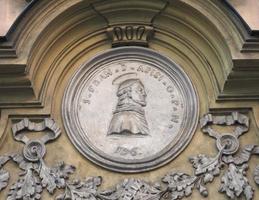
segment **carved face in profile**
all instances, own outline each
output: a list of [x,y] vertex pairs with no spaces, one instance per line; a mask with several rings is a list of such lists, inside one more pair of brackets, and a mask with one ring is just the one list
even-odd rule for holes
[[119,98],[119,103],[120,105],[130,103],[134,103],[138,104],[142,106],[146,106],[146,98],[147,94],[146,94],[144,86],[139,79],[129,79],[121,83],[118,89],[117,95]]
[[142,83],[140,81],[135,83],[131,86],[132,91],[131,89],[131,96],[132,100],[139,104],[143,106],[146,106],[146,95],[147,97],[145,90],[145,89]]
[[145,112],[142,107],[146,106],[146,98],[147,94],[146,94],[144,86],[140,80],[132,78],[134,79],[129,79],[122,81],[119,85],[117,93],[118,101],[116,109],[113,113],[113,117],[111,121],[109,126],[108,135],[116,134],[121,135],[149,135],[149,131],[148,124],[145,117]]

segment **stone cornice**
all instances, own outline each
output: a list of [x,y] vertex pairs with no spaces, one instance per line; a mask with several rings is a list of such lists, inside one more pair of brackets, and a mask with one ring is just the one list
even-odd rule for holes
[[[45,86],[39,85],[40,89],[35,89],[35,85],[34,81],[37,67],[31,65],[35,55],[42,50],[42,55],[37,58],[41,59],[48,50],[42,47],[41,42],[49,40],[49,44],[59,39],[61,34],[69,30],[68,28],[61,30],[56,36],[47,33],[59,30],[54,28],[55,20],[61,24],[63,19],[64,27],[73,27],[69,16],[79,14],[77,15],[85,16],[80,10],[85,10],[97,13],[93,17],[105,24],[95,37],[98,35],[102,37],[107,27],[120,26],[124,26],[128,24],[143,25],[154,28],[155,38],[159,32],[174,35],[173,31],[170,31],[170,25],[174,20],[179,22],[200,34],[215,51],[215,55],[221,64],[221,66],[217,66],[211,61],[205,61],[212,71],[223,71],[214,75],[216,80],[215,87],[217,87],[216,95],[218,100],[238,100],[247,99],[254,100],[259,99],[259,92],[257,88],[259,80],[258,37],[249,35],[241,21],[231,9],[224,4],[217,1],[206,2],[202,1],[191,1],[187,0],[180,2],[170,1],[165,9],[166,2],[153,2],[147,5],[145,1],[132,1],[131,7],[125,6],[125,2],[110,1],[109,5],[114,4],[114,6],[107,6],[105,1],[89,1],[88,3],[75,1],[58,0],[60,1],[48,1],[42,2],[32,1],[26,10],[13,26],[6,38],[2,38],[0,45],[0,91],[3,95],[0,105],[8,107],[8,102],[14,105],[17,101],[17,107],[21,100],[17,96],[17,91],[22,94],[26,94],[23,98],[26,104],[34,105],[36,101],[43,106],[43,100],[39,97],[43,96]],[[173,8],[177,8],[188,11],[194,11],[198,13],[202,16],[210,12],[211,17],[204,20],[208,30],[213,29],[221,28],[214,38],[205,34],[206,29],[200,27],[194,19],[185,17],[191,13],[179,12],[179,15],[174,13]],[[139,24],[135,20],[137,16],[127,14],[125,11],[133,12],[136,7],[146,13],[149,18],[139,19]],[[163,17],[167,17],[173,21],[163,27],[163,25],[155,23],[160,20],[164,20]],[[194,51],[198,50],[193,42],[188,40],[185,36],[180,36],[182,40],[190,46],[194,46]],[[201,57],[206,57],[203,52],[197,53]],[[103,39],[107,42],[110,40],[107,33],[107,37]],[[127,23],[123,20],[123,16],[127,18]],[[52,73],[47,73],[46,80]],[[55,9],[58,4],[61,9]],[[224,29],[226,34],[222,36]],[[235,35],[235,38],[228,38],[232,36]],[[51,66],[45,66],[47,69]],[[43,92],[40,96],[39,92]],[[179,37],[175,35],[172,37]]]

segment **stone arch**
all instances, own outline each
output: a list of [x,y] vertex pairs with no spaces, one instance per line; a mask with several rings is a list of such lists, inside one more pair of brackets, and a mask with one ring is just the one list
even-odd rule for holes
[[[258,83],[258,71],[255,67],[257,61],[247,69],[245,65],[245,55],[241,52],[247,52],[249,59],[255,59],[258,54],[250,52],[250,43],[245,39],[247,32],[241,22],[225,4],[216,0],[208,1],[201,0],[165,1],[132,0],[126,1],[113,0],[109,1],[93,0],[86,1],[72,0],[58,0],[54,1],[34,1],[13,27],[4,43],[7,47],[7,55],[0,64],[1,69],[13,75],[6,79],[5,85],[9,88],[5,94],[6,89],[0,88],[3,95],[0,102],[1,108],[1,124],[0,133],[2,142],[9,135],[10,118],[27,115],[34,116],[52,116],[62,126],[61,113],[61,104],[64,91],[73,73],[86,61],[98,54],[112,48],[112,39],[108,32],[109,28],[131,25],[138,25],[151,27],[154,33],[148,40],[148,48],[158,51],[175,61],[190,77],[197,90],[200,99],[201,115],[210,110],[227,107],[231,109],[241,107],[249,110],[258,108],[258,104],[253,100],[258,99],[258,92],[254,83]],[[146,172],[145,176],[154,179],[172,166],[172,163],[153,175]],[[195,135],[194,142],[197,146],[206,142],[206,138],[199,138]],[[96,173],[98,169],[94,168],[90,162],[82,161],[89,168],[91,173]],[[63,144],[70,144],[62,134],[61,142],[56,146],[60,149]],[[112,175],[111,172],[102,171],[100,175],[107,176]],[[68,147],[71,155],[76,156],[73,147]],[[119,180],[122,175],[116,175],[114,179]],[[184,155],[188,155],[192,150],[187,150]],[[209,148],[212,143],[208,143],[205,148]],[[250,100],[249,105],[243,100]],[[181,163],[181,159],[178,159],[177,164]],[[256,117],[259,111],[254,111]],[[65,157],[65,151],[60,155]],[[238,103],[232,101],[238,99]],[[247,81],[251,82],[243,85]],[[88,171],[84,169],[82,173]],[[79,161],[75,163],[80,165]]]
[[[202,15],[197,8],[192,7],[186,3],[178,2],[176,3],[168,3],[164,11],[160,11],[165,8],[165,3],[156,3],[157,9],[152,11],[153,13],[145,23],[151,23],[151,19],[155,29],[155,36],[150,42],[150,47],[152,47],[152,42],[156,43],[160,42],[160,46],[167,43],[168,47],[175,48],[171,42],[171,44],[167,42],[167,38],[171,38],[174,40],[185,44],[186,48],[195,53],[202,61],[206,66],[204,70],[211,70],[207,72],[213,81],[215,96],[216,96],[223,90],[224,84],[231,67],[232,63],[230,55],[230,50],[224,42],[225,40],[221,33],[211,21],[204,17],[203,18],[203,27],[198,20],[202,20]],[[36,56],[41,55],[48,53],[48,49],[53,46],[58,42],[62,40],[62,34],[63,36],[70,30],[80,29],[80,23],[83,28],[83,23],[86,23],[84,27],[88,29],[81,32],[82,36],[76,36],[79,37],[96,37],[96,34],[102,34],[103,39],[109,45],[109,39],[106,35],[106,27],[108,27],[109,19],[98,10],[98,5],[94,9],[92,5],[81,3],[72,6],[58,16],[41,31],[28,53],[27,67],[26,70],[34,85],[40,80],[36,76],[35,70],[38,69],[39,62],[38,61],[43,59]],[[123,13],[125,9],[124,3],[113,2],[115,6],[111,6],[111,10],[105,10],[109,15]],[[201,47],[203,44],[210,48],[210,52],[202,52]],[[197,19],[193,20],[187,13],[197,13]],[[93,36],[93,32],[95,31],[94,26],[99,26],[100,31]],[[142,4],[144,11],[146,6],[145,1],[137,4]],[[95,20],[96,23],[87,25],[88,22]],[[206,57],[205,53],[210,53],[210,60]],[[214,38],[209,35],[218,31]],[[127,23],[136,23],[131,18]],[[175,7],[179,8],[177,12],[171,9]],[[196,37],[196,40],[191,41],[192,37]],[[141,6],[137,5],[138,9],[141,10]],[[35,89],[36,97],[38,93],[36,88]],[[34,58],[38,63],[33,63]],[[190,36],[185,35],[189,31]],[[45,64],[44,69],[49,68]],[[205,33],[205,31],[210,31],[210,33]],[[71,38],[76,38],[74,34]],[[184,29],[180,33],[181,28]],[[26,45],[22,46],[26,49]],[[63,48],[65,52],[66,47]],[[76,32],[80,35],[79,31]],[[123,20],[123,14],[121,17]],[[102,6],[105,7],[103,3]]]

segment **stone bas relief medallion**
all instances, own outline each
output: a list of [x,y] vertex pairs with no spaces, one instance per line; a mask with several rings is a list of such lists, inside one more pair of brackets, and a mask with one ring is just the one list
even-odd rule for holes
[[196,95],[193,86],[185,73],[173,62],[169,59],[154,51],[139,47],[122,47],[105,52],[97,56],[80,68],[72,78],[64,95],[62,107],[62,114],[65,127],[68,135],[72,142],[83,155],[95,163],[101,166],[115,171],[126,172],[138,172],[150,170],[165,164],[177,156],[186,146],[190,141],[197,123],[198,113],[198,104]]

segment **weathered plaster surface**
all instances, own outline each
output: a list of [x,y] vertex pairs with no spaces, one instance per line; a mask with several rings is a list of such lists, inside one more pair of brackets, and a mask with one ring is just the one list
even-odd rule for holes
[[228,1],[236,10],[244,20],[250,28],[252,31],[259,30],[259,1],[257,0],[228,0]]
[[0,0],[0,36],[5,36],[11,26],[19,15],[24,9],[28,3],[24,0]]

